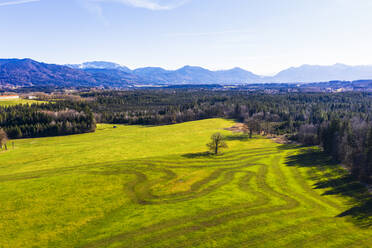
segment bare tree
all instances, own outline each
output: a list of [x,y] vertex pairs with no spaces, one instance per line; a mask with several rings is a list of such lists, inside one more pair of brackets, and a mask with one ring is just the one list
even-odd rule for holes
[[207,146],[216,156],[220,151],[220,149],[228,147],[225,141],[225,140],[224,136],[219,133],[216,133],[211,136],[211,142],[207,144]]
[[8,141],[8,138],[6,132],[2,129],[0,129],[0,149],[3,149],[3,145],[7,151],[7,145],[6,145]]
[[249,118],[245,120],[245,124],[247,125],[249,133],[249,138],[252,138],[253,133],[255,132],[259,134],[261,132],[262,128],[261,129],[261,124],[257,119],[253,118]]

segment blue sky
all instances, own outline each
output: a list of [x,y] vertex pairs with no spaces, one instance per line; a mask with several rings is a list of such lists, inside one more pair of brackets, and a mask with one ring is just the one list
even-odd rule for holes
[[64,64],[95,60],[113,61],[133,68],[145,66],[160,66],[171,69],[187,65],[202,66],[211,69],[225,69],[237,66],[261,74],[271,74],[288,67],[304,64],[327,64],[342,63],[354,65],[365,64],[372,64],[372,0],[367,0],[0,0],[0,58],[22,58],[27,57],[46,62]]

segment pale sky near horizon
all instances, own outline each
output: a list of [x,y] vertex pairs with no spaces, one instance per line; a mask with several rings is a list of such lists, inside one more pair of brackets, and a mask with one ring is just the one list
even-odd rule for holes
[[316,64],[325,65],[339,63],[354,65],[372,64],[372,0],[62,0],[0,0],[0,58],[29,58],[49,63],[63,64],[97,60],[111,61],[133,68],[148,66],[157,66],[173,69],[186,65],[202,66],[209,69],[226,69],[234,67],[240,67],[258,74],[272,74],[289,67],[304,64]]

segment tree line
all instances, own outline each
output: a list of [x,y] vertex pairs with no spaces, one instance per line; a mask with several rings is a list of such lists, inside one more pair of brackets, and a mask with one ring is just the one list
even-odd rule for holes
[[37,104],[27,105],[20,105],[4,107],[0,107],[0,128],[6,133],[8,138],[12,139],[54,136],[91,132],[95,130],[95,121],[94,116],[88,107],[83,105],[74,103],[61,102],[59,103]]

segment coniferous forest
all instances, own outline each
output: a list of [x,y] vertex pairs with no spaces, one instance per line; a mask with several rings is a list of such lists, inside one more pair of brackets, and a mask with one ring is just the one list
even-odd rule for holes
[[6,132],[8,137],[12,139],[23,138],[54,136],[91,132],[95,130],[95,121],[92,112],[83,104],[79,104],[73,103],[69,104],[60,102],[58,103],[24,105],[20,105],[4,107],[0,107],[0,127]]

